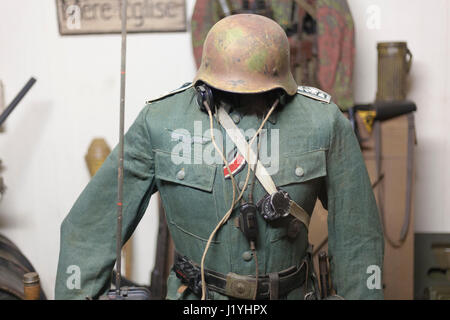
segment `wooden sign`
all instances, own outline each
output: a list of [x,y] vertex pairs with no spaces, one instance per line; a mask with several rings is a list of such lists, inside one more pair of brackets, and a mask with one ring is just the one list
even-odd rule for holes
[[[97,34],[108,33],[120,33],[121,29],[121,0],[56,0],[59,29],[61,35]],[[127,11],[127,28],[128,32],[165,32],[186,31],[186,5],[185,0],[128,0]]]

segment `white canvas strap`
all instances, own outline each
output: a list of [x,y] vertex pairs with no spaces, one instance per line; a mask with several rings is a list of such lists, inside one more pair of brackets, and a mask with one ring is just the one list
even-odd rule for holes
[[[254,169],[254,165],[256,161],[257,156],[251,147],[249,152],[248,144],[244,136],[240,130],[235,124],[231,118],[228,114],[223,108],[218,108],[218,118],[219,122],[226,131],[228,135],[247,162],[251,167],[252,171]],[[272,179],[270,175],[260,161],[258,160],[256,167],[256,176],[266,191],[270,194],[277,192],[276,186]]]
[[[239,151],[253,170],[257,157],[255,153],[249,146],[244,136],[224,108],[218,108],[218,120],[227,133],[230,138],[236,146]],[[258,160],[256,167],[255,175],[268,194],[271,195],[277,192],[276,186],[272,178],[260,161]],[[308,229],[310,218],[306,211],[294,201],[291,199],[289,213],[302,222],[306,227]]]

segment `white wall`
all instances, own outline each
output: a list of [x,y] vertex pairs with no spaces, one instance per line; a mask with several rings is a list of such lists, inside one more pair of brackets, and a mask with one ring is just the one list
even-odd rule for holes
[[[112,148],[117,142],[119,93],[120,35],[102,35],[61,37],[58,32],[54,0],[1,0],[0,5],[0,77],[5,85],[6,101],[10,101],[32,74],[39,80],[7,121],[6,132],[0,135],[0,156],[6,168],[3,173],[8,189],[0,207],[0,232],[11,238],[32,262],[40,274],[46,294],[52,299],[59,247],[59,225],[90,178],[83,158],[93,137],[104,137]],[[376,41],[406,40],[414,56],[411,78],[412,88],[409,97],[417,103],[417,133],[419,144],[417,150],[416,231],[424,232],[450,232],[450,200],[448,196],[450,173],[447,164],[450,159],[450,136],[447,132],[445,112],[448,112],[450,85],[449,81],[450,67],[447,58],[450,52],[450,2],[446,0],[349,0],[357,31],[357,55],[355,77],[356,101],[361,102],[372,102],[376,89]],[[193,78],[195,71],[191,50],[190,33],[134,34],[128,36],[127,102],[126,127],[130,125],[147,99],[166,92]],[[136,281],[149,282],[149,273],[153,264],[157,215],[146,214],[140,225],[136,237]],[[367,29],[367,7],[377,5],[380,10],[380,29]],[[192,12],[194,0],[188,0],[188,19]]]

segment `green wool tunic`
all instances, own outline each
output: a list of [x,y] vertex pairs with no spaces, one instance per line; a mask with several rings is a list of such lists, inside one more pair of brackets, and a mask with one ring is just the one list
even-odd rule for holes
[[[267,139],[267,149],[261,148],[262,153],[268,155],[265,163],[277,187],[287,191],[293,200],[311,214],[318,198],[328,210],[329,251],[332,281],[337,294],[347,299],[383,299],[382,289],[370,284],[374,268],[382,270],[384,245],[383,234],[376,204],[367,172],[359,146],[349,122],[334,103],[328,103],[297,93],[266,122],[264,133]],[[209,116],[198,108],[195,88],[188,87],[146,105],[125,135],[124,166],[123,243],[130,237],[145,212],[151,196],[156,191],[160,192],[170,232],[177,252],[199,264],[209,235],[228,210],[232,200],[232,187],[230,179],[224,179],[223,161],[208,162],[205,155],[214,154],[209,128]],[[112,269],[115,262],[115,246],[118,148],[116,147],[79,197],[62,224],[59,261],[55,292],[56,299],[74,299],[97,298],[109,289]],[[301,263],[308,252],[308,232],[303,226],[294,240],[286,235],[292,217],[284,218],[276,223],[268,223],[258,216],[257,256],[260,275],[281,271]],[[248,255],[249,243],[233,222],[239,214],[238,204],[227,223],[217,232],[206,257],[205,268],[225,274],[232,272],[242,275],[255,275],[255,259]],[[236,110],[231,116],[240,129],[256,131],[262,121],[253,115],[242,115]],[[168,299],[200,299],[188,290],[181,295],[176,291],[182,284],[172,271],[168,280]],[[281,299],[303,299],[305,292],[299,287]],[[73,267],[79,268],[80,286],[70,285]],[[265,191],[257,181],[253,195],[256,201],[265,196]],[[238,183],[244,181],[248,170],[246,165],[235,177]],[[225,131],[214,121],[215,132],[222,134],[224,145],[228,145]],[[213,292],[212,299],[228,298]],[[243,198],[248,196],[248,187]]]

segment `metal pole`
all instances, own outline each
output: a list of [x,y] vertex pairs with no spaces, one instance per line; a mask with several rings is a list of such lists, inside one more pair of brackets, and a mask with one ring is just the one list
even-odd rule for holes
[[121,33],[122,42],[121,47],[121,73],[120,96],[120,117],[119,140],[118,184],[117,207],[118,208],[117,215],[116,253],[117,257],[116,266],[117,273],[116,274],[116,291],[118,295],[120,295],[121,277],[121,263],[122,233],[122,220],[123,198],[123,173],[124,151],[124,122],[125,100],[125,90],[126,78],[125,74],[126,70],[126,37],[127,31],[126,27],[127,23],[127,0],[122,0],[121,17],[122,26]]
[[10,114],[23,98],[31,88],[37,80],[35,78],[31,77],[29,80],[18,94],[10,104],[0,116],[0,126],[3,124]]

